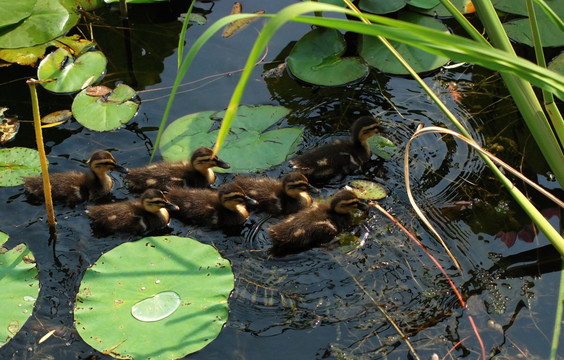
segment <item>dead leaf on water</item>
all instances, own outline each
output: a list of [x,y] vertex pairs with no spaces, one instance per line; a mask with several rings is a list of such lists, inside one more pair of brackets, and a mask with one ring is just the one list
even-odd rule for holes
[[17,133],[19,129],[19,121],[15,118],[8,118],[4,117],[3,113],[8,109],[4,107],[0,107],[0,144],[2,145],[13,139]]
[[[258,18],[256,17],[247,18],[238,20],[231,23],[227,26],[222,34],[223,37],[226,38],[233,36],[237,32]],[[242,6],[240,2],[235,2],[232,9],[231,14],[242,14]],[[258,15],[263,14],[266,12],[263,10],[252,13]]]
[[61,124],[71,119],[72,117],[72,112],[69,110],[60,110],[49,114],[45,116],[41,119],[42,125],[43,123],[42,128],[44,128],[53,127]]

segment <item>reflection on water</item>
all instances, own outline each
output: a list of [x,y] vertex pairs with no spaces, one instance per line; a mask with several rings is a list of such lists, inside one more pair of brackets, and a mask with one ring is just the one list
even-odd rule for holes
[[[467,301],[467,308],[462,308],[448,282],[424,252],[374,208],[350,233],[363,241],[340,247],[337,241],[320,248],[280,258],[269,256],[270,241],[265,228],[279,220],[253,214],[240,234],[224,234],[171,221],[171,234],[188,236],[216,247],[232,264],[236,281],[230,301],[230,318],[219,337],[189,359],[274,359],[351,358],[360,359],[409,358],[411,353],[393,323],[406,335],[422,360],[434,354],[472,359],[480,357],[480,347],[467,315],[475,319],[489,355],[512,359],[523,354],[546,359],[553,320],[560,257],[542,236],[533,231],[528,220],[491,175],[473,151],[457,140],[430,135],[419,138],[412,145],[410,164],[414,196],[461,263],[464,273],[459,274],[442,249],[415,217],[404,189],[403,149],[418,124],[439,125],[446,120],[413,81],[373,72],[365,82],[337,88],[312,87],[295,81],[285,71],[263,79],[262,72],[279,66],[300,34],[309,30],[295,26],[274,39],[264,65],[258,66],[244,99],[247,104],[274,103],[294,110],[279,126],[302,125],[306,129],[300,151],[348,134],[351,122],[360,115],[371,114],[380,117],[384,136],[396,143],[399,152],[388,161],[372,159],[365,174],[356,174],[323,187],[320,196],[328,196],[352,179],[366,179],[383,184],[390,195],[379,203],[403,223],[442,264]],[[83,204],[74,208],[56,207],[58,237],[50,238],[45,226],[44,207],[27,204],[22,187],[0,188],[0,230],[10,234],[9,246],[25,241],[37,259],[41,292],[33,315],[14,339],[0,349],[0,358],[106,359],[110,357],[93,350],[81,340],[73,326],[74,299],[84,272],[103,253],[124,242],[136,240],[127,236],[93,238]],[[425,79],[470,130],[480,144],[496,145],[491,150],[517,167],[526,153],[534,159],[536,151],[521,124],[516,122],[514,105],[506,101],[497,76],[466,65],[428,75]],[[112,149],[118,163],[131,167],[146,165],[167,98],[147,91],[137,116],[126,128],[106,133],[90,132],[75,122],[44,131],[52,171],[74,170],[93,149]],[[175,44],[180,24],[172,20],[152,23],[142,11],[131,19],[133,56],[128,66],[123,50],[124,43],[115,40],[115,29],[102,26],[120,24],[114,10],[105,11],[94,33],[113,66],[105,82],[134,76],[139,90],[171,85],[176,71]],[[229,40],[213,38],[209,46],[204,48],[188,78],[195,79],[235,70],[246,60],[245,52],[223,60],[224,52],[252,40],[257,32],[251,27]],[[225,108],[236,76],[224,76],[214,83],[180,95],[171,119],[191,112]],[[12,110],[27,118],[27,89],[0,87],[0,92]],[[232,4],[217,2],[211,13],[207,3],[199,10],[211,21],[229,12]],[[34,147],[31,125],[24,123],[16,140],[8,145]],[[44,93],[39,96],[46,111],[69,105],[67,100]],[[523,162],[524,171],[530,175],[547,174],[542,161]],[[114,198],[129,199],[129,193],[118,174]],[[289,171],[288,163],[262,173],[277,177]],[[561,226],[560,210],[552,210],[550,220],[557,228]],[[554,207],[532,193],[535,202],[548,211]],[[188,42],[205,28],[191,25]],[[270,13],[282,5],[258,3],[247,8],[271,6]],[[32,76],[32,70],[11,72],[14,77]],[[55,334],[39,345],[40,338],[54,328]],[[231,179],[231,175],[219,175],[218,184]],[[10,73],[0,68],[0,74],[8,78]]]

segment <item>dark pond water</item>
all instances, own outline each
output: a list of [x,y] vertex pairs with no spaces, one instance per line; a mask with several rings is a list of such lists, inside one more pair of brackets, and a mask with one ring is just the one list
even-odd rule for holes
[[[271,220],[260,226],[262,215],[252,215],[240,236],[228,235],[171,221],[171,233],[214,245],[232,263],[236,285],[229,302],[230,316],[218,338],[188,359],[413,359],[405,340],[395,331],[392,321],[405,333],[421,359],[429,359],[434,352],[441,358],[481,358],[481,348],[467,317],[472,314],[488,356],[498,359],[513,358],[542,359],[548,357],[555,316],[560,264],[559,257],[542,234],[534,233],[527,218],[473,152],[460,142],[437,136],[421,137],[412,147],[411,175],[414,195],[462,265],[460,274],[443,250],[416,217],[407,199],[402,160],[405,145],[418,124],[441,125],[447,120],[411,79],[383,75],[374,71],[363,83],[337,88],[320,88],[301,84],[286,73],[277,78],[263,78],[262,73],[281,64],[295,41],[310,29],[306,25],[285,25],[270,44],[263,62],[256,67],[242,103],[285,105],[293,111],[281,125],[301,125],[306,128],[301,150],[346,134],[354,118],[369,113],[381,117],[383,134],[398,146],[398,154],[388,161],[373,159],[366,173],[355,175],[321,188],[326,196],[353,179],[368,179],[384,185],[390,195],[379,203],[415,234],[444,267],[469,305],[463,309],[445,278],[426,254],[390,221],[373,208],[351,232],[362,240],[361,246],[340,247],[335,245],[281,258],[268,257],[269,241],[264,230]],[[186,9],[174,3],[157,6],[131,6],[129,30],[131,42],[127,43],[116,6],[96,12],[93,22],[94,37],[109,59],[108,72],[102,83],[112,86],[123,81],[140,92],[141,105],[137,116],[121,130],[101,133],[90,131],[74,122],[43,131],[52,172],[84,167],[84,161],[94,149],[110,149],[120,164],[131,168],[147,164],[176,71],[178,37],[182,26],[176,17]],[[9,246],[25,242],[36,256],[41,290],[32,316],[17,335],[0,350],[1,359],[110,359],[82,341],[73,324],[74,300],[85,270],[103,253],[135,237],[93,238],[83,205],[75,208],[56,207],[58,237],[50,237],[45,221],[45,207],[28,204],[21,186],[0,189],[0,230],[10,235]],[[468,65],[442,70],[425,76],[425,80],[482,143],[489,144],[498,155],[562,198],[562,193],[547,168],[496,74]],[[175,101],[171,119],[197,111],[225,109],[261,23],[257,22],[230,39],[214,36],[197,57]],[[21,119],[32,119],[26,79],[34,76],[34,68],[0,67],[0,103]],[[207,17],[209,24],[230,12],[232,2],[218,1],[214,3],[197,3],[195,11]],[[41,114],[70,107],[71,96],[56,96],[40,91]],[[530,189],[528,194],[556,228],[561,228],[561,211]],[[244,11],[276,12],[291,1],[266,2],[244,1]],[[6,145],[35,148],[32,125],[24,122],[16,140]],[[187,47],[207,28],[192,24],[187,33]],[[130,197],[122,178],[116,175],[115,198]],[[289,170],[288,163],[261,173],[278,177]],[[56,334],[39,345],[39,339],[54,328]],[[217,183],[231,180],[231,175],[220,175]]]

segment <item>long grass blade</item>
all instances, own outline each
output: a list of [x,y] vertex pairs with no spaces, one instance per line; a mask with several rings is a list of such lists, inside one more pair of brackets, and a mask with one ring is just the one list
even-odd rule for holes
[[182,61],[182,57],[184,50],[184,44],[186,31],[189,23],[189,19],[193,9],[195,2],[195,0],[193,0],[190,5],[190,6],[185,15],[181,32],[179,37],[178,46],[178,67],[179,69]]

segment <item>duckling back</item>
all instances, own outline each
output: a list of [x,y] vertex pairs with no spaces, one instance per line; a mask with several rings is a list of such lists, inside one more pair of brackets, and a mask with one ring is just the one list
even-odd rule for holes
[[213,227],[218,225],[218,209],[220,206],[218,195],[218,191],[213,189],[206,189],[186,188],[178,186],[169,186],[166,190],[168,199],[179,207],[178,211],[172,213],[172,216],[177,218],[185,222],[200,225],[207,225]]

